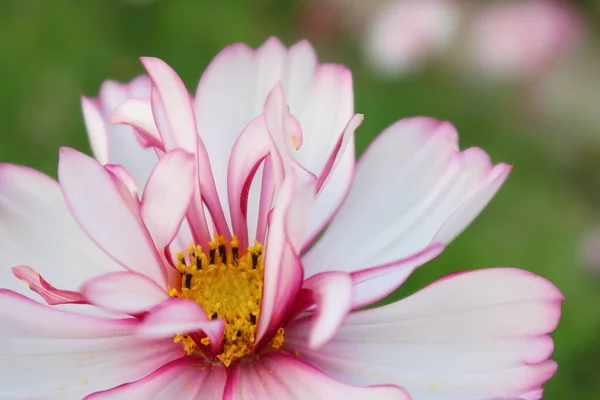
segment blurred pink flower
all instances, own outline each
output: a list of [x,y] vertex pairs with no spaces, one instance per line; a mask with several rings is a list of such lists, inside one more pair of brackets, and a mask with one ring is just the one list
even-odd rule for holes
[[393,0],[379,7],[375,15],[369,22],[366,33],[365,50],[367,59],[374,69],[386,75],[393,76],[407,73],[422,67],[424,63],[439,55],[451,42],[459,24],[460,12],[458,3],[453,0]]
[[[303,41],[287,49],[274,38],[255,51],[239,43],[226,48],[209,64],[192,99],[174,71],[158,58],[141,59],[150,78],[139,78],[128,85],[105,82],[98,99],[83,99],[84,115],[96,160],[66,147],[60,151],[59,182],[22,166],[0,165],[1,254],[0,326],[1,398],[51,399],[366,399],[540,399],[542,384],[554,374],[557,365],[548,359],[554,347],[549,334],[559,321],[561,294],[550,282],[523,270],[496,268],[451,275],[394,304],[363,311],[358,310],[385,297],[405,281],[414,269],[438,255],[481,211],[503,183],[511,167],[493,163],[481,149],[458,150],[456,130],[451,124],[421,117],[401,120],[382,132],[355,166],[353,135],[363,117],[354,114],[351,74],[343,65],[318,64],[312,46]],[[29,285],[30,291],[11,276],[11,272]]]
[[469,32],[469,47],[470,57],[476,69],[483,74],[498,78],[530,78],[544,71],[573,50],[578,44],[584,33],[583,21],[574,8],[565,2],[550,0],[523,0],[498,2],[483,6],[474,16],[474,20]]

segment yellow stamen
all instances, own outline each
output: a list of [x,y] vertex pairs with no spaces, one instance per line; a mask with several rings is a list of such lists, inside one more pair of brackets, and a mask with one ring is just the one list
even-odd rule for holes
[[[209,251],[205,254],[201,246],[189,245],[186,255],[182,252],[176,253],[177,268],[181,275],[181,289],[171,288],[168,293],[172,297],[179,297],[192,300],[201,305],[210,319],[225,319],[225,325],[223,341],[223,352],[215,356],[227,367],[234,361],[251,354],[255,341],[255,336],[260,310],[264,277],[263,246],[257,241],[242,254],[239,250],[239,242],[234,235],[228,244],[223,236],[216,236],[209,244]],[[174,341],[182,344],[186,354],[190,355],[198,352],[198,343],[191,337],[185,334],[176,336]],[[280,328],[270,343],[271,347],[278,348],[282,346],[284,339],[284,329]],[[199,340],[204,347],[210,344],[209,337]]]

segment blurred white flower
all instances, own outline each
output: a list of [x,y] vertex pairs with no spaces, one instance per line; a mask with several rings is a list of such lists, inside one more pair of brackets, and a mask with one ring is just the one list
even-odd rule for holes
[[545,71],[571,52],[579,43],[584,31],[584,24],[577,12],[568,3],[549,0],[525,0],[496,2],[484,6],[474,13],[472,24],[467,34],[469,62],[474,69],[485,76],[503,79],[523,79],[530,78]]
[[387,3],[379,8],[367,27],[365,35],[365,51],[368,61],[375,70],[385,75],[394,76],[408,73],[422,67],[425,63],[440,54],[450,43],[459,25],[460,11],[458,3],[451,0],[398,0]]

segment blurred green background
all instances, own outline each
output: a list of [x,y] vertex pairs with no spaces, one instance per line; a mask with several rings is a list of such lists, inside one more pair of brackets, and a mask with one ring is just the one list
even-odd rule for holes
[[[356,135],[359,152],[387,125],[404,116],[427,115],[452,121],[461,133],[461,147],[480,146],[490,153],[494,161],[514,164],[515,168],[504,187],[483,214],[434,262],[418,270],[394,296],[403,296],[452,271],[495,266],[515,266],[531,270],[553,281],[566,295],[563,318],[554,336],[556,343],[555,359],[559,362],[559,372],[547,385],[545,400],[600,399],[600,270],[584,264],[580,252],[582,237],[600,222],[599,126],[596,132],[581,136],[576,127],[551,125],[531,116],[523,105],[524,88],[506,85],[485,86],[469,85],[442,67],[433,66],[408,78],[389,81],[378,78],[366,68],[354,35],[335,32],[324,35],[311,24],[306,2],[257,0],[253,1],[186,1],[0,0],[0,161],[29,165],[56,177],[57,147],[65,145],[89,152],[79,104],[79,94],[95,96],[103,79],[128,80],[143,71],[137,57],[144,55],[160,56],[177,70],[190,89],[194,90],[202,71],[219,50],[234,41],[242,41],[256,47],[270,35],[277,35],[288,45],[307,36],[317,48],[322,61],[343,62],[354,71],[356,112],[364,113],[366,120]],[[598,15],[593,2],[581,3],[589,16]]]

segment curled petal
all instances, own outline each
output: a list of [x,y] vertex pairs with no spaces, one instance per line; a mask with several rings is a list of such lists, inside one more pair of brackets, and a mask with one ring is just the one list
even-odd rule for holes
[[271,156],[275,181],[276,192],[278,191],[283,182],[285,175],[290,169],[293,164],[297,164],[292,153],[293,149],[298,146],[301,141],[299,138],[302,134],[300,130],[300,125],[289,112],[282,84],[278,83],[269,94],[265,102],[264,111],[264,115],[268,131],[272,146]]
[[141,137],[146,134],[141,130],[130,126],[113,124],[110,120],[114,110],[123,102],[131,98],[148,99],[150,95],[150,79],[146,76],[139,76],[128,83],[123,84],[112,81],[107,81],[102,84],[98,98],[92,99],[82,99],[83,114],[95,158],[103,165],[107,164],[122,165],[133,177],[139,187],[143,188],[153,167],[157,161],[157,156],[155,150],[147,147],[148,140]]
[[181,148],[191,153],[195,153],[197,138],[195,119],[193,109],[188,92],[178,75],[163,61],[157,58],[147,57],[142,57],[141,60],[152,81],[151,105],[156,125],[157,126],[166,150]]
[[319,274],[305,280],[303,288],[311,291],[316,308],[312,320],[312,325],[308,340],[309,348],[316,349],[322,346],[330,340],[335,334],[352,308],[353,301],[352,297],[353,289],[353,284],[351,276],[348,273],[334,271]]
[[363,115],[359,114],[355,114],[349,121],[337,140],[329,156],[323,169],[318,176],[317,187],[317,197],[312,217],[311,216],[310,228],[305,239],[303,252],[331,220],[337,211],[341,206],[351,186],[354,175],[355,162],[354,135],[355,130],[359,127],[363,120]]
[[87,302],[83,295],[80,292],[68,290],[61,290],[54,287],[47,282],[38,272],[27,266],[18,266],[12,268],[13,274],[19,279],[27,283],[30,289],[40,295],[49,305],[68,304],[86,304]]
[[116,124],[127,124],[132,126],[148,145],[158,148],[163,151],[165,150],[153,117],[151,104],[149,99],[129,98],[124,101],[115,109],[110,118],[110,122]]

